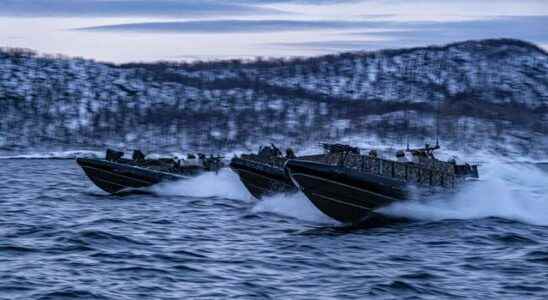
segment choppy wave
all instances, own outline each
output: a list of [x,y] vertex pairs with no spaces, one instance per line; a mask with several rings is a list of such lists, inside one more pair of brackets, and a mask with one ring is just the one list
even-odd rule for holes
[[[546,200],[545,175],[532,165],[492,164],[482,169],[483,183],[491,188],[467,191],[476,198],[456,195],[453,206],[431,199],[430,206],[422,206],[425,219],[443,219],[456,217],[443,212],[457,210],[461,219],[427,222],[408,222],[370,228],[323,225],[325,219],[302,194],[268,197],[261,201],[242,201],[250,198],[236,175],[229,170],[159,187],[158,194],[138,194],[122,197],[107,195],[97,196],[85,191],[91,185],[75,163],[62,160],[47,160],[37,164],[17,160],[4,162],[0,177],[10,184],[0,185],[0,251],[2,255],[0,299],[128,299],[245,298],[306,299],[313,295],[322,295],[326,298],[392,298],[396,295],[409,298],[479,298],[500,299],[545,298],[548,273],[548,227],[529,225],[543,220],[539,214],[546,211],[540,200]],[[482,218],[493,214],[497,201],[503,204],[498,212],[518,211],[523,223],[497,218]],[[503,188],[509,194],[506,198],[495,196],[494,191]],[[531,207],[520,207],[523,198]],[[486,205],[473,208],[478,202]]]
[[[475,157],[483,163],[480,169],[482,179],[469,185],[464,189],[449,197],[437,197],[397,203],[380,211],[394,216],[425,220],[464,219],[474,219],[490,217],[498,217],[538,225],[548,225],[548,216],[542,212],[548,211],[548,174],[537,167],[541,165],[546,166],[548,162],[525,158],[510,161],[506,158],[496,159],[489,153],[478,153]],[[216,197],[243,200],[254,199],[241,183],[237,175],[227,168],[216,174],[209,173],[184,181],[160,185],[152,188],[153,193],[169,196]],[[255,213],[270,212],[306,221],[323,223],[330,222],[328,218],[316,209],[303,194],[277,195],[258,201],[251,211]],[[103,151],[79,150],[56,151],[0,156],[0,159],[74,159],[78,157],[98,158],[104,155]]]
[[481,181],[472,182],[452,196],[446,196],[402,202],[383,209],[380,211],[393,215],[424,220],[463,219],[475,219],[491,217],[498,217],[538,225],[548,226],[548,177],[548,173],[531,164],[514,164],[495,162],[491,162],[481,167]]

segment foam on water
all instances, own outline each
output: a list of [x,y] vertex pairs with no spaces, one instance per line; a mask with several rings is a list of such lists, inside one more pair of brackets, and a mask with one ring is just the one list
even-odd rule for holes
[[173,196],[206,197],[220,197],[232,199],[247,200],[252,199],[251,195],[245,188],[236,174],[229,169],[221,169],[218,173],[208,172],[191,179],[157,185],[151,188],[153,192],[160,195]]
[[298,192],[291,194],[280,194],[268,197],[266,197],[260,201],[253,207],[252,211],[256,213],[268,212],[290,217],[309,222],[332,224],[340,224],[327,216],[326,216],[313,205],[303,193]]
[[548,173],[531,164],[505,163],[493,161],[481,167],[480,172],[481,181],[471,183],[452,196],[442,196],[425,199],[415,200],[396,203],[379,211],[387,214],[415,219],[426,220],[459,219],[474,219],[490,217],[498,217],[536,225],[548,226],[548,177]]
[[[473,219],[489,217],[499,217],[537,225],[548,225],[548,172],[541,170],[539,161],[523,157],[519,161],[509,162],[507,157],[497,158],[491,153],[473,153],[476,160],[484,162],[480,169],[481,181],[472,183],[451,197],[446,195],[424,199],[401,202],[381,210],[381,212],[395,216],[423,220],[464,219]],[[170,196],[175,195],[195,197],[219,197],[249,201],[253,199],[234,172],[227,168],[217,173],[209,173],[184,181],[159,185],[152,188],[153,193]],[[270,212],[307,221],[324,223],[332,221],[318,210],[314,206],[301,192],[293,195],[278,195],[266,198],[258,202],[251,210],[256,213]],[[0,156],[0,159],[73,159],[77,157],[103,157],[103,152],[84,150],[40,152],[7,156]],[[459,153],[446,150],[445,155],[458,155]],[[320,151],[316,149],[308,152]]]
[[243,185],[237,175],[232,171],[228,169],[224,169],[217,173],[207,173],[191,179],[172,183],[160,184],[151,188],[153,192],[160,195],[173,196],[208,197],[219,197],[238,200],[252,201],[257,202],[250,211],[257,213],[269,212],[298,219],[309,222],[322,223],[337,224],[337,222],[324,215],[302,193],[284,194],[280,194],[264,198],[256,201]]
[[[394,298],[396,294],[409,298],[474,298],[501,299],[546,298],[548,271],[548,228],[515,224],[498,220],[478,220],[465,227],[461,222],[448,222],[436,227],[421,223],[369,230],[351,228],[333,229],[311,225],[299,226],[299,220],[273,217],[268,211],[307,219],[315,210],[305,198],[275,197],[259,201],[245,201],[220,198],[195,201],[191,197],[165,196],[165,202],[156,195],[138,194],[123,198],[100,192],[103,197],[88,193],[90,182],[74,162],[57,160],[32,161],[6,160],[0,168],[0,188],[2,279],[0,299],[52,299],[67,298],[134,299],[137,292],[141,298],[161,299],[239,297],[304,299],[316,294],[329,298],[369,298],[374,293],[377,298]],[[504,183],[513,182],[518,192],[545,191],[546,176],[540,176],[532,166],[495,165],[479,169],[487,184],[498,177]],[[214,176],[202,176],[195,181],[216,191],[217,195],[246,192],[235,174],[220,175],[227,183]],[[545,213],[545,207],[537,205],[538,214]],[[204,190],[201,195],[210,196],[215,193]],[[221,205],[232,200],[233,205]],[[496,170],[502,176],[493,176]]]
[[[492,158],[491,161],[481,166],[480,171],[481,180],[468,184],[465,188],[450,196],[442,195],[425,199],[407,201],[396,203],[379,211],[394,216],[422,220],[467,219],[476,219],[490,217],[499,217],[537,225],[548,225],[548,174],[534,164],[514,163],[502,162]],[[192,179],[159,185],[152,188],[153,192],[161,195],[174,196],[207,197],[219,197],[238,200],[255,201],[243,185],[237,175],[229,169],[224,169],[217,173],[207,173]],[[339,224],[321,213],[302,193],[272,195],[259,201],[252,207],[252,212],[257,213],[269,212],[298,219],[309,222]]]

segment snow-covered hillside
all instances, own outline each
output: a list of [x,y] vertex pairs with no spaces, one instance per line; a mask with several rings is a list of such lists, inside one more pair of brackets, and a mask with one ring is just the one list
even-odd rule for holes
[[371,52],[358,52],[304,59],[276,60],[226,67],[190,72],[183,68],[180,73],[205,79],[234,78],[251,78],[277,86],[288,88],[299,88],[312,93],[317,93],[329,97],[362,100],[370,100],[428,102],[462,97],[473,94],[482,100],[494,103],[521,103],[534,107],[548,104],[548,56],[545,51],[529,43],[513,40],[503,39],[499,40],[467,41],[438,47],[417,48]]
[[[542,155],[548,148],[548,54],[534,45],[517,40],[485,40],[457,43],[445,46],[371,52],[359,52],[308,58],[186,63],[141,63],[117,65],[76,58],[38,55],[23,49],[2,49],[0,56],[0,147],[11,149],[31,147],[72,147],[113,145],[151,149],[169,148],[218,149],[253,148],[261,143],[271,141],[286,144],[310,144],[320,140],[335,140],[351,136],[376,136],[393,142],[401,139],[409,131],[417,141],[434,134],[434,111],[440,111],[441,136],[455,147],[473,144],[508,153],[517,149]],[[403,110],[409,110],[409,128],[403,117]]]

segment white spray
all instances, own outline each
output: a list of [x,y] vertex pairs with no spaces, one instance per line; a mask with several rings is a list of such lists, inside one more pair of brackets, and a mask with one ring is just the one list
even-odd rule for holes
[[[477,219],[489,217],[497,217],[509,219],[531,224],[548,226],[548,173],[531,163],[516,163],[502,162],[490,156],[486,156],[481,160],[485,162],[480,168],[480,181],[472,182],[454,195],[442,195],[432,198],[400,202],[378,211],[393,216],[422,220],[465,219]],[[318,210],[302,193],[290,194],[281,194],[265,198],[258,201],[253,198],[240,181],[237,174],[226,168],[217,174],[209,173],[184,181],[162,185],[154,188],[154,192],[166,195],[177,195],[195,197],[219,197],[256,202],[251,211],[256,213],[269,212],[310,222],[337,224]]]
[[269,212],[309,222],[331,224],[338,224],[338,223],[325,215],[314,206],[303,193],[299,192],[291,194],[280,194],[268,197],[266,197],[260,201],[253,207],[252,211],[256,213]]
[[548,225],[548,174],[532,164],[492,162],[481,167],[481,180],[477,182],[472,182],[460,191],[450,197],[442,196],[425,199],[400,202],[386,208],[381,209],[380,212],[401,217],[424,220],[461,219],[474,219],[490,217],[498,217],[538,225]]
[[187,180],[157,185],[152,187],[152,191],[161,195],[179,196],[200,197],[221,197],[231,199],[247,200],[252,199],[252,197],[240,181],[237,174],[228,169],[223,169],[217,173],[209,172]]
[[279,194],[264,198],[256,201],[243,185],[237,175],[229,169],[224,169],[217,173],[206,173],[192,179],[158,185],[151,188],[154,193],[161,195],[177,196],[200,197],[219,197],[237,200],[253,201],[254,205],[251,209],[252,212],[257,213],[269,212],[298,219],[309,222],[334,224],[337,222],[332,220],[319,211],[302,193],[284,194]]

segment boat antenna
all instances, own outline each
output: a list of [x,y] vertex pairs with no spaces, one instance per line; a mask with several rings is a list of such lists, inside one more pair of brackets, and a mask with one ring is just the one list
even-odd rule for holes
[[440,123],[440,101],[439,98],[437,102],[436,115],[436,148],[440,147],[439,146],[439,140],[440,126],[439,121]]
[[405,106],[404,116],[405,120],[405,138],[406,148],[408,151],[410,147],[409,144],[409,120],[408,105],[408,101],[407,98],[404,104]]
[[[406,98],[405,103],[405,122],[406,146],[406,150],[409,151],[410,150],[409,137],[409,98]],[[410,67],[408,66],[407,65],[405,75],[408,75],[405,77],[410,77]],[[407,94],[407,95],[411,95],[411,91],[410,82],[408,82],[409,90]],[[406,79],[409,80],[411,79]]]
[[[438,148],[440,147],[439,143],[440,127],[440,105],[441,99],[437,99],[436,106],[436,143],[435,147]],[[439,80],[441,85],[441,79],[443,72],[443,68],[444,70],[445,66],[443,62],[441,62],[438,64],[439,72]]]

